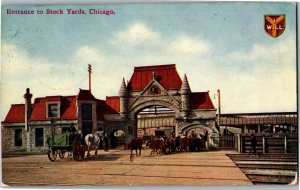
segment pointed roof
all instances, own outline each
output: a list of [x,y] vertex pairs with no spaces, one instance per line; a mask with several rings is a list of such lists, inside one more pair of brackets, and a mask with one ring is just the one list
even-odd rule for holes
[[96,99],[92,94],[90,90],[87,90],[79,89],[79,92],[77,96],[76,95],[76,100],[84,100],[95,101]]
[[127,94],[127,90],[124,78],[123,78],[119,92],[119,96],[122,97],[126,96]]
[[187,94],[191,92],[191,91],[188,81],[186,74],[185,73],[183,80],[181,88],[181,94]]
[[155,80],[156,80],[167,90],[175,89],[180,90],[182,83],[181,79],[178,74],[176,69],[176,65],[175,64],[171,64],[169,65],[162,65],[150,66],[134,67],[134,72],[128,84],[128,89],[136,91],[140,91],[142,90],[152,81],[153,77],[153,72],[155,72]]

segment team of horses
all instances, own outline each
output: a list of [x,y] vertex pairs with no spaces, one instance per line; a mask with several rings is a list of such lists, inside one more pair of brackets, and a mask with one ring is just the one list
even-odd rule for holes
[[[188,137],[184,136],[178,136],[175,138],[171,136],[167,138],[155,137],[151,140],[144,142],[142,138],[132,139],[127,146],[128,149],[131,150],[130,161],[133,161],[135,154],[137,157],[141,156],[141,152],[144,147],[151,149],[150,155],[159,154],[168,154],[176,152],[191,151],[201,151],[205,150],[207,138],[207,134],[199,138],[199,137],[192,136]],[[97,150],[99,149],[99,145],[102,141],[103,143],[104,135],[103,131],[96,131],[95,133],[87,134],[84,138],[85,144],[87,148],[87,157],[91,157],[90,152],[92,148],[95,150],[95,155],[97,155]],[[134,156],[133,151],[136,151]]]
[[[205,150],[207,138],[207,135],[201,138],[180,136],[179,136],[175,138],[171,137],[167,138],[161,138],[157,137],[149,141],[145,142],[145,147],[151,149],[150,155],[158,154],[165,153],[163,154],[168,154],[176,152],[191,151],[201,151]],[[128,149],[132,150],[131,151],[130,158],[131,161],[133,158],[133,152],[135,149],[136,153],[136,157],[141,155],[141,151],[143,148],[143,140],[140,138],[136,139],[132,139],[128,145]],[[138,151],[139,149],[139,153],[138,155]]]

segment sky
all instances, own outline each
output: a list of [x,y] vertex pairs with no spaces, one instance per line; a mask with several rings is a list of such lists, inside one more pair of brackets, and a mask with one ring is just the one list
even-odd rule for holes
[[[1,120],[3,120],[11,104],[25,103],[23,98],[26,88],[30,88],[33,98],[57,95],[77,95],[79,88],[88,90],[88,78],[87,65],[92,64],[92,92],[96,98],[103,99],[107,96],[117,96],[122,80],[129,81],[135,66],[175,64],[180,77],[187,75],[192,92],[201,92],[210,91],[210,96],[216,108],[218,107],[215,97],[218,88],[221,92],[221,113],[270,112],[297,111],[296,40],[296,3],[259,3],[255,2],[211,3],[193,3],[122,4],[68,5],[44,5],[2,6],[1,25]],[[277,15],[286,15],[286,28],[283,34],[276,38],[269,36],[264,29],[264,15]],[[35,15],[25,15],[7,14],[7,9],[20,10],[35,10]],[[106,10],[111,10],[116,14],[106,15],[95,15],[89,14],[89,9]],[[84,15],[68,14],[67,9],[77,10],[81,9],[85,11]],[[64,14],[46,14],[47,9],[54,10],[62,10]],[[36,14],[37,10],[42,10],[44,14]]]

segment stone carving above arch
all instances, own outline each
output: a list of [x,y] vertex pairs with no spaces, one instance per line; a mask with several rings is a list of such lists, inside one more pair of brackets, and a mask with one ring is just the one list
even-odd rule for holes
[[151,101],[163,101],[168,102],[176,107],[177,107],[176,110],[180,108],[181,106],[181,101],[177,99],[171,94],[154,78],[153,78],[151,82],[149,82],[147,86],[141,91],[139,95],[135,96],[129,98],[129,110],[131,110],[135,107],[142,102],[146,101],[151,99]]

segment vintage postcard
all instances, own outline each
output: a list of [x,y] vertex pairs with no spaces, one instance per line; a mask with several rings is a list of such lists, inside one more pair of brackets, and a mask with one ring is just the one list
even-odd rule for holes
[[2,185],[11,187],[30,186],[40,187],[49,186],[179,186],[227,185],[298,184],[298,124],[297,101],[297,35],[296,2],[160,2],[156,3],[118,3],[35,5],[1,5],[1,120]]

